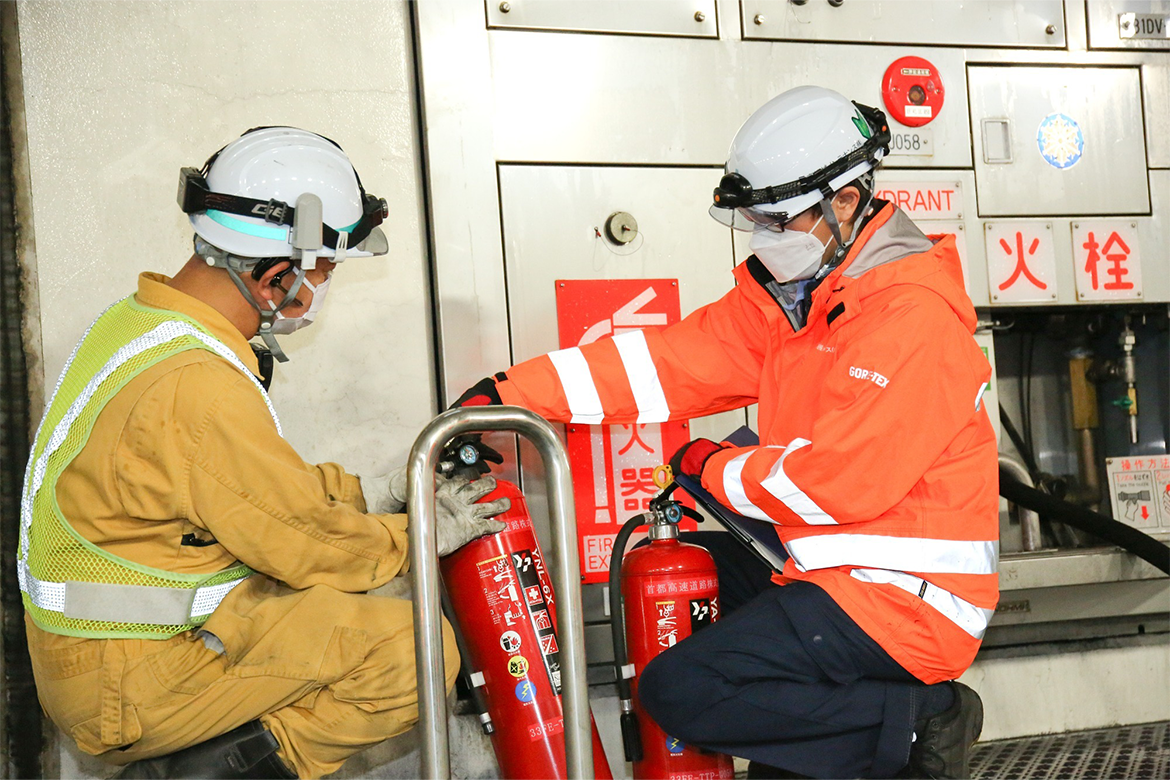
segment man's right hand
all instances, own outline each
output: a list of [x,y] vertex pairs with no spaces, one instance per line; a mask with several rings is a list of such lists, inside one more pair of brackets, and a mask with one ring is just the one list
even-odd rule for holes
[[475,503],[496,488],[496,480],[489,475],[472,481],[462,476],[446,478],[439,476],[435,497],[436,501],[438,556],[442,557],[454,552],[469,542],[487,534],[503,531],[507,523],[490,518],[509,510],[511,500],[505,497],[486,503]]
[[502,402],[496,387],[497,383],[507,379],[506,373],[500,372],[493,376],[484,378],[466,391],[451,405],[450,409],[473,406],[501,405]]

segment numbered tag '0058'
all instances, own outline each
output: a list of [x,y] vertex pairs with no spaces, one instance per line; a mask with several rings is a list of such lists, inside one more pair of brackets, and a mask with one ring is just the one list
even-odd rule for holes
[[899,129],[892,133],[890,144],[890,155],[933,156],[934,143],[932,130],[923,128]]

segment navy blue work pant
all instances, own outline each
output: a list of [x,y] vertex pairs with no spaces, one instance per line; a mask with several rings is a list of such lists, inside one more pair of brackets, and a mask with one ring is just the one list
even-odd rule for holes
[[779,587],[770,581],[770,570],[727,533],[701,532],[681,535],[683,540],[709,549],[719,572],[721,619],[653,659],[639,677],[639,697],[648,714],[668,733],[692,745],[753,760],[812,777],[825,778],[891,777],[907,764],[913,728],[927,688],[883,651],[820,587],[802,581]]

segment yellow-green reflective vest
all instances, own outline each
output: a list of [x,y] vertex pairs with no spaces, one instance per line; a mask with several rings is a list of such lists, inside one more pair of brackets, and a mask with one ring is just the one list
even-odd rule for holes
[[39,627],[50,632],[80,637],[164,639],[203,624],[229,591],[253,573],[242,563],[212,574],[179,574],[131,562],[103,550],[82,537],[63,514],[56,499],[56,481],[85,445],[101,410],[130,380],[157,363],[188,349],[208,349],[234,365],[255,383],[280,431],[280,423],[262,386],[235,353],[195,321],[175,312],[147,307],[129,297],[113,305],[94,321],[66,363],[39,428],[29,460],[22,499],[18,565],[19,582],[25,608]]

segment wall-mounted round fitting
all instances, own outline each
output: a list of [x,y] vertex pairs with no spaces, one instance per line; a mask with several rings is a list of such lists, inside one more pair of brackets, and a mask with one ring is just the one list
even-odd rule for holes
[[638,235],[638,224],[631,214],[624,212],[615,212],[608,217],[605,224],[606,237],[613,243],[621,245],[629,244]]

